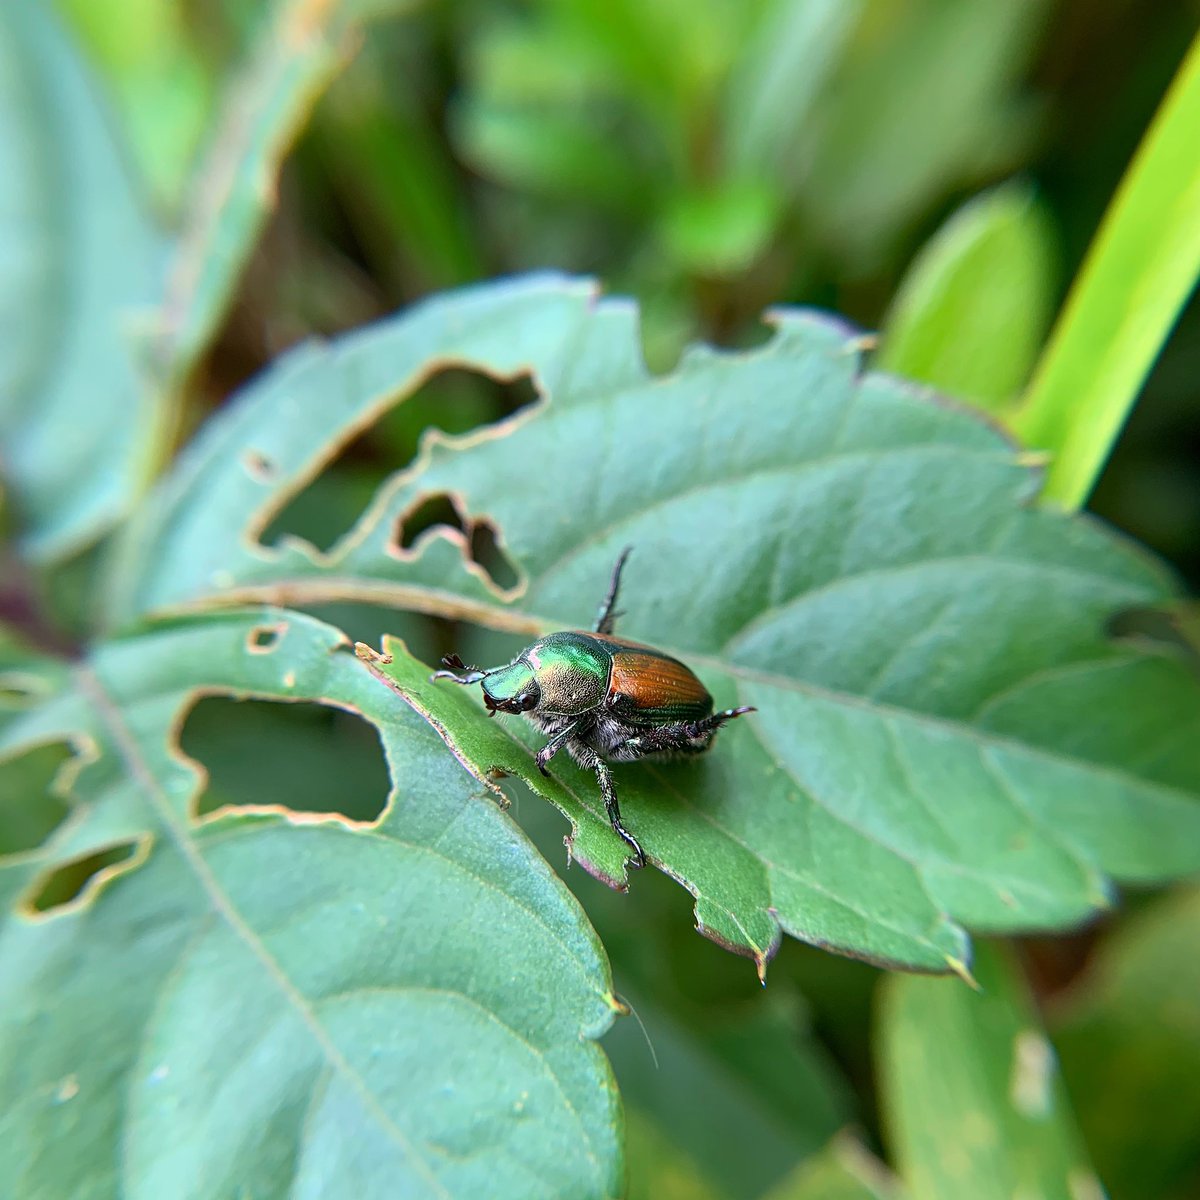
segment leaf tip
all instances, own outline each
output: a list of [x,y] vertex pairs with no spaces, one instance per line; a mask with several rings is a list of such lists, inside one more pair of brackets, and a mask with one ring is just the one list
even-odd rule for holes
[[946,954],[943,959],[950,971],[957,976],[973,990],[981,993],[983,989],[974,976],[968,963],[964,960],[953,955]]

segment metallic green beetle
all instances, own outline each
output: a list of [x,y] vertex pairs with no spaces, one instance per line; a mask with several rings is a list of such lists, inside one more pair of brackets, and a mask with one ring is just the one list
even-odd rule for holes
[[641,758],[700,753],[708,749],[718,728],[726,721],[755,709],[745,706],[713,713],[713,699],[688,666],[654,648],[613,637],[615,607],[623,568],[630,551],[627,547],[619,556],[593,631],[552,632],[525,649],[509,664],[485,670],[465,665],[456,654],[441,660],[450,670],[437,671],[432,677],[469,685],[480,682],[489,717],[499,712],[525,715],[550,738],[536,755],[537,767],[547,776],[546,763],[564,747],[581,767],[595,770],[611,826],[633,851],[632,867],[643,868],[646,858],[638,841],[623,827],[612,775],[607,762],[631,762]]

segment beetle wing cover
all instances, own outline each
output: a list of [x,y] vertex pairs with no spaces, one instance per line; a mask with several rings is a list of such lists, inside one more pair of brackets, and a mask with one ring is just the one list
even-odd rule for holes
[[699,719],[712,713],[712,701],[710,695],[692,671],[679,661],[649,649],[636,648],[620,649],[614,648],[610,694],[623,699],[616,704],[619,711],[625,716],[651,718],[656,724]]

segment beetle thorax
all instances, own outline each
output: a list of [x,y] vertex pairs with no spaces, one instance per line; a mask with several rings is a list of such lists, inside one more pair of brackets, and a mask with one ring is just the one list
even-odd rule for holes
[[611,657],[591,639],[568,633],[556,633],[536,642],[520,656],[533,670],[542,695],[537,712],[548,715],[577,716],[599,707],[607,697],[612,663]]

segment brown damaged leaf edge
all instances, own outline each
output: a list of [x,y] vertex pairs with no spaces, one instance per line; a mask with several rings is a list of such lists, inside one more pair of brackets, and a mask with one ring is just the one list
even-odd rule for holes
[[[146,833],[134,838],[117,838],[88,849],[86,853],[48,863],[34,877],[16,902],[16,912],[30,921],[43,921],[71,915],[89,907],[112,881],[144,864],[148,857],[154,841],[153,835]],[[66,876],[73,870],[115,852],[122,852],[120,857],[88,871],[80,885],[65,899],[47,902],[47,897],[52,895],[56,880]]]
[[[336,825],[356,833],[380,827],[394,806],[395,788],[393,783],[378,816],[368,821],[355,820],[336,810],[316,811],[299,811],[280,804],[226,804],[200,816],[196,809],[208,786],[209,773],[205,765],[185,752],[181,743],[183,729],[189,717],[201,700],[208,698],[255,700],[283,704],[316,704],[346,712],[358,717],[378,732],[375,722],[354,705],[327,697],[301,696],[290,698],[271,693],[251,691],[240,692],[220,687],[197,687],[188,691],[172,720],[168,736],[168,751],[172,759],[194,774],[196,783],[187,801],[186,816],[189,827],[195,829],[211,826],[231,817],[275,817],[293,826]],[[333,653],[349,647],[336,647]]]
[[[533,363],[523,364],[509,372],[492,371],[475,361],[448,356],[434,358],[386,391],[323,445],[320,453],[274,486],[262,506],[249,517],[238,538],[244,550],[267,563],[279,559],[279,550],[262,542],[263,534],[290,503],[322,474],[346,447],[438,375],[450,370],[472,370],[501,383],[531,379],[539,397],[504,419],[460,435],[450,435],[432,427],[423,434],[414,460],[386,480],[349,530],[324,551],[303,539],[289,536],[286,543],[298,549],[315,565],[328,569],[369,536],[383,518],[394,494],[417,480],[430,466],[436,445],[459,451],[506,437],[545,408],[547,394]],[[287,608],[362,596],[364,580],[305,577],[271,584],[227,589],[157,611],[155,616],[190,613],[229,605],[265,603]],[[426,587],[383,584],[380,600],[434,615],[475,619],[476,611],[488,612],[488,606],[467,601],[468,608],[454,595],[433,592]],[[520,566],[506,554],[518,582],[509,589],[498,586],[489,573],[473,560],[470,544],[462,534],[447,527],[431,531],[432,536],[447,537],[461,552],[465,570],[476,576],[499,601],[510,604],[524,595],[529,582]],[[408,563],[420,558],[427,541],[421,536],[412,551],[403,549],[394,535],[388,546],[389,556]],[[496,532],[496,548],[505,553],[497,524],[487,511],[470,515],[473,522],[485,522]],[[463,494],[448,490],[447,495],[461,516],[469,509]],[[266,461],[264,451],[253,450],[255,456]]]
[[[416,697],[403,690],[382,668],[394,662],[392,655],[374,649],[364,643],[359,642],[355,644],[355,653],[375,678],[400,698],[432,726],[464,769],[498,799],[501,806],[507,808],[510,802],[495,782],[496,774],[505,775],[508,771],[492,766],[483,772],[464,755],[447,729]],[[568,863],[575,861],[590,874],[614,890],[624,893],[629,890],[627,877],[615,878],[589,859],[574,852],[574,839],[578,829],[577,824],[572,820],[572,829],[563,840],[568,852]],[[554,803],[533,781],[521,777],[528,787],[548,802]],[[523,753],[527,753],[526,747],[514,739],[513,743]],[[652,856],[646,855],[650,860],[661,866]]]

